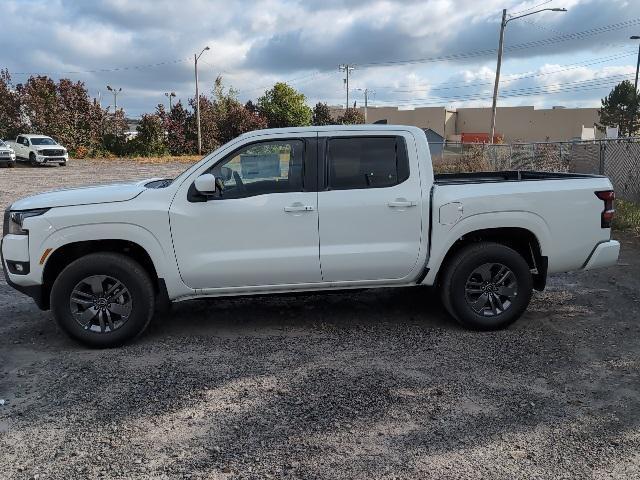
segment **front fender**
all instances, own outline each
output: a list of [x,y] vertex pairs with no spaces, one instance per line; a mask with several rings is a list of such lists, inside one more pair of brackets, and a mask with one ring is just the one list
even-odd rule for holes
[[530,231],[538,241],[542,255],[549,255],[551,241],[550,228],[542,217],[532,212],[522,211],[505,211],[503,212],[494,212],[482,213],[466,217],[453,225],[441,225],[435,221],[432,229],[431,250],[427,266],[429,271],[422,283],[428,285],[433,285],[444,260],[451,247],[462,237],[476,231],[499,228],[520,228]]
[[[122,223],[99,223],[101,224],[70,226],[61,228],[55,231],[43,240],[36,252],[40,252],[50,248],[52,253],[56,250],[68,244],[88,241],[121,240],[132,242],[143,248],[150,257],[159,278],[165,279],[168,289],[178,291],[169,293],[178,295],[185,294],[179,286],[184,284],[177,276],[177,269],[172,251],[168,251],[156,237],[148,230],[136,224]],[[41,280],[46,263],[37,266]],[[190,291],[185,285],[183,290]]]

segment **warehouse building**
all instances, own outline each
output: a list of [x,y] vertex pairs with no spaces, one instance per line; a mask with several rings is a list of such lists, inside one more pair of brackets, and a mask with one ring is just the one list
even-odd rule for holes
[[[496,135],[506,143],[523,142],[568,141],[583,138],[585,130],[593,132],[594,126],[598,121],[598,108],[570,108],[556,107],[549,109],[536,109],[532,106],[523,106],[519,107],[498,107],[496,118]],[[367,107],[367,123],[382,122],[417,126],[424,129],[429,129],[447,141],[465,141],[465,139],[477,139],[483,136],[488,137],[491,114],[491,108],[460,108],[452,110],[441,107],[425,107],[406,110],[395,107]],[[343,107],[332,107],[332,114],[337,117],[343,112]],[[359,110],[364,113],[364,109],[360,106]]]

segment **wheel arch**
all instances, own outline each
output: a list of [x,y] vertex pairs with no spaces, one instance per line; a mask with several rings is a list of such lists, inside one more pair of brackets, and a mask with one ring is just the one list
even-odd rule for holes
[[[443,247],[436,252],[432,252],[429,262],[429,273],[423,283],[430,285],[438,284],[440,274],[446,267],[448,262],[456,252],[467,245],[484,241],[499,243],[512,248],[525,258],[533,272],[534,288],[541,291],[545,288],[548,268],[548,250],[549,238],[545,224],[538,216],[534,216],[531,221],[524,225],[520,222],[499,220],[494,225],[478,228],[482,222],[477,218],[465,225],[459,224],[451,230],[445,238]],[[479,215],[476,217],[485,217],[485,215]]]
[[49,308],[49,296],[54,282],[63,269],[72,262],[90,253],[105,252],[119,253],[125,255],[139,263],[149,275],[152,280],[156,294],[163,297],[167,296],[166,286],[163,278],[159,273],[151,256],[144,247],[133,241],[121,239],[102,239],[98,240],[86,240],[67,243],[55,249],[46,260],[42,274],[43,301],[45,309]]

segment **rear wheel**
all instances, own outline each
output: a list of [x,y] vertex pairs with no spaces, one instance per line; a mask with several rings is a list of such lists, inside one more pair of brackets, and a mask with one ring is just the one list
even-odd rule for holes
[[92,347],[110,347],[120,345],[142,333],[149,323],[153,315],[155,299],[153,284],[147,273],[137,262],[121,254],[109,253],[96,253],[82,257],[68,265],[55,280],[51,293],[51,307],[57,322],[64,331],[79,342]]
[[445,268],[441,291],[444,306],[454,318],[466,327],[479,330],[492,330],[506,327],[518,319],[526,309],[531,297],[533,286],[532,276],[528,264],[520,254],[507,246],[495,243],[484,242],[465,247],[454,256]]

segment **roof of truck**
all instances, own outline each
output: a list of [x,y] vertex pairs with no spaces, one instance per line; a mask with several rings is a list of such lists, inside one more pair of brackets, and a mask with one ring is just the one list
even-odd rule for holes
[[50,136],[37,134],[22,134],[18,135],[20,136],[28,138],[51,138]]
[[370,124],[360,124],[356,125],[336,125],[316,126],[294,127],[275,128],[269,129],[255,130],[245,133],[240,137],[249,137],[263,135],[282,133],[288,133],[293,134],[298,133],[319,132],[354,131],[378,131],[382,132],[389,131],[396,131],[400,130],[424,133],[424,131],[419,127],[404,125]]

